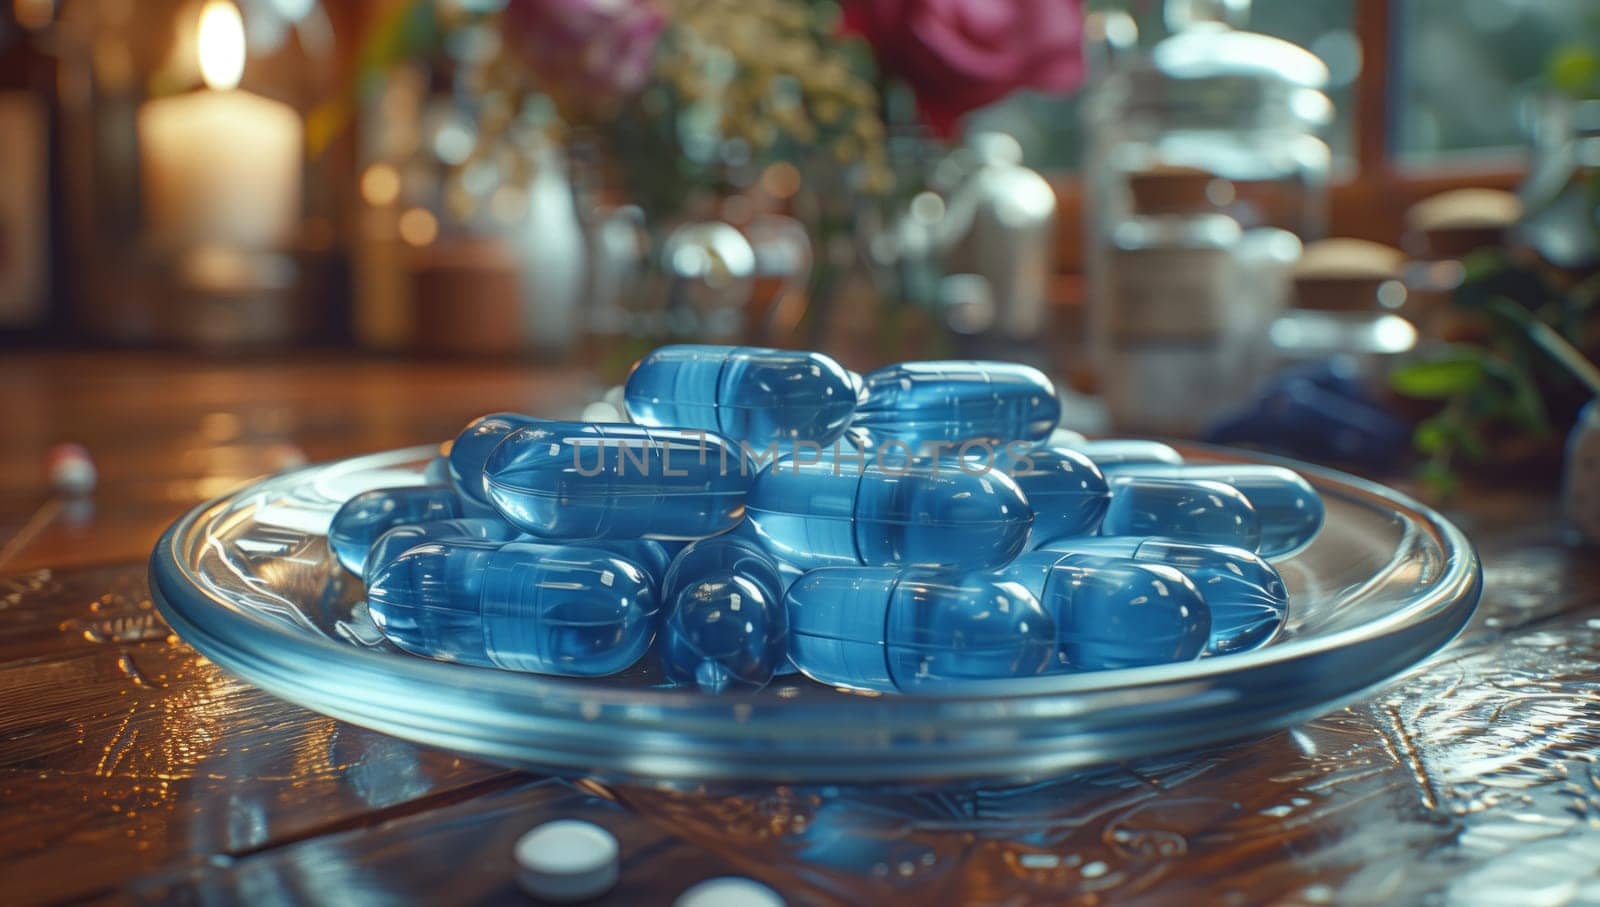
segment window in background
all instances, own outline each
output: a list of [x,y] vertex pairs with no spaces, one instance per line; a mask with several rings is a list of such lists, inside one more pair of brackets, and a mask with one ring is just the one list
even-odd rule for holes
[[[1353,156],[1355,84],[1361,65],[1361,47],[1354,30],[1355,0],[1332,0],[1310,3],[1300,0],[1254,0],[1246,28],[1279,37],[1313,51],[1327,63],[1331,74],[1328,92],[1337,109],[1337,117],[1327,137],[1336,162],[1346,162]],[[1045,171],[1078,168],[1084,144],[1077,97],[1062,98],[1023,93],[970,115],[968,130],[999,130],[1015,136],[1024,148],[1024,159],[1029,165]],[[1085,4],[1089,11],[1122,8],[1131,14],[1139,27],[1140,47],[1146,49],[1167,36],[1160,0],[1104,0]]]
[[1405,164],[1432,163],[1441,156],[1494,149],[1504,152],[1521,148],[1527,142],[1526,111],[1544,73],[1548,56],[1558,47],[1583,40],[1600,41],[1600,17],[1592,0],[1398,0],[1395,16],[1395,80],[1393,86],[1393,152]]

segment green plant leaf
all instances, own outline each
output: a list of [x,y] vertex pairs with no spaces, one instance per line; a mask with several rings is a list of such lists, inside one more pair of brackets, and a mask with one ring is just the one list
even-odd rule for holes
[[1462,281],[1453,294],[1452,301],[1456,307],[1470,311],[1491,307],[1497,299],[1505,299],[1527,310],[1536,308],[1551,299],[1554,293],[1541,275],[1532,269],[1512,264],[1499,251],[1481,251],[1468,256],[1464,261],[1464,272]]
[[1545,400],[1533,376],[1524,370],[1517,370],[1510,386],[1511,393],[1507,414],[1514,425],[1535,436],[1546,436],[1551,429]]
[[1497,249],[1481,249],[1470,252],[1462,258],[1462,284],[1476,284],[1489,279],[1513,266],[1505,253]]
[[1453,438],[1455,449],[1463,457],[1470,462],[1484,462],[1488,456],[1488,448],[1483,436],[1477,424],[1461,420],[1455,427]]
[[1558,91],[1576,98],[1593,97],[1600,89],[1600,57],[1593,48],[1582,44],[1571,44],[1555,50],[1548,59],[1546,70],[1546,78],[1551,87]]
[[1440,423],[1438,418],[1428,418],[1419,423],[1414,430],[1412,439],[1414,447],[1421,454],[1430,456],[1442,450],[1448,442],[1448,432]]
[[1390,374],[1390,385],[1396,392],[1409,397],[1421,399],[1443,399],[1467,392],[1479,384],[1484,374],[1482,354],[1476,351],[1456,350],[1436,359],[1414,363],[1399,367]]

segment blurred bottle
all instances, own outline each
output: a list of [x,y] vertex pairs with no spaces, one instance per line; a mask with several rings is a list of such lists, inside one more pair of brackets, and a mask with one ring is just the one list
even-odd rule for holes
[[37,336],[53,328],[62,318],[59,225],[60,186],[55,164],[57,160],[57,61],[48,48],[55,10],[53,0],[13,0],[0,5],[0,335]]
[[1321,231],[1331,153],[1318,134],[1332,119],[1333,108],[1324,92],[1328,69],[1313,53],[1283,40],[1239,29],[1249,9],[1248,0],[1166,0],[1165,17],[1170,35],[1143,53],[1133,52],[1135,33],[1131,20],[1109,18],[1090,31],[1093,74],[1082,108],[1090,141],[1085,162],[1086,248],[1091,353],[1112,419],[1119,429],[1164,433],[1192,433],[1252,387],[1266,341],[1264,328],[1285,304],[1296,245]]
[[[991,333],[1007,344],[1039,341],[1047,327],[1049,279],[1054,270],[1056,234],[1056,194],[1045,178],[1022,164],[1022,149],[1014,137],[993,131],[973,136],[967,141],[978,163],[947,200],[944,220],[939,229],[945,276],[940,293],[947,323],[960,333]],[[976,277],[983,289],[976,293],[962,293],[963,281],[969,288]],[[958,311],[963,301],[978,307]]]
[[1271,322],[1268,334],[1271,345],[1270,369],[1275,372],[1340,357],[1358,368],[1376,388],[1382,386],[1390,368],[1414,349],[1419,338],[1414,325],[1396,312],[1407,298],[1401,279],[1405,259],[1400,250],[1363,240],[1331,237],[1308,245],[1293,272],[1294,306]]
[[[1480,188],[1451,189],[1424,199],[1407,209],[1402,247],[1409,257],[1403,272],[1403,295],[1397,311],[1413,323],[1422,337],[1454,342],[1482,337],[1483,323],[1479,315],[1459,309],[1452,300],[1465,275],[1464,259],[1478,251],[1503,249],[1522,216],[1522,203],[1515,194],[1500,190]],[[1397,294],[1391,293],[1385,304],[1390,306]]]
[[1523,218],[1515,233],[1520,241],[1533,248],[1549,264],[1580,277],[1600,270],[1600,99],[1578,100],[1563,97],[1546,100],[1541,113],[1528,175],[1517,191],[1523,205]]
[[1180,434],[1196,432],[1227,401],[1248,385],[1239,367],[1249,360],[1240,355],[1240,338],[1261,322],[1246,320],[1236,292],[1235,250],[1243,235],[1237,220],[1220,213],[1193,215],[1166,215],[1130,218],[1116,226],[1106,258],[1108,303],[1098,332],[1106,353],[1099,365],[1101,394],[1116,425],[1121,429],[1162,434]]
[[584,233],[564,152],[552,142],[545,141],[534,144],[532,176],[525,189],[525,219],[508,225],[507,234],[519,262],[522,291],[522,329],[525,340],[533,349],[546,356],[564,356],[574,352],[584,332],[583,313],[587,251]]
[[[1566,299],[1562,306],[1563,331],[1582,355],[1592,361],[1600,360],[1600,320],[1594,315],[1592,286],[1600,279],[1600,99],[1564,97],[1545,98],[1542,116],[1536,130],[1528,174],[1518,189],[1522,218],[1512,229],[1513,249],[1531,249],[1543,263],[1543,277],[1547,284],[1559,288]],[[1573,405],[1583,405],[1588,394],[1541,381],[1545,404],[1556,424],[1564,425],[1574,418]],[[1576,433],[1588,429],[1591,436],[1596,423],[1592,402],[1577,419]]]

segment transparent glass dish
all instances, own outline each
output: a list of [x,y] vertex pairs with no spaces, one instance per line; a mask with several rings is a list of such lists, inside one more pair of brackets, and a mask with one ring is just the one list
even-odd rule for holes
[[[650,657],[620,676],[582,680],[513,673],[426,660],[401,652],[381,638],[366,614],[361,581],[341,571],[324,543],[327,523],[341,501],[368,488],[420,483],[431,448],[417,448],[316,465],[270,478],[192,510],[164,533],[151,558],[151,586],[156,603],[177,633],[212,661],[276,695],[319,712],[397,736],[509,765],[617,779],[834,781],[1016,779],[1210,744],[1266,732],[1331,710],[1426,658],[1456,635],[1476,607],[1482,579],[1477,557],[1462,532],[1432,511],[1390,489],[1334,471],[1275,459],[1304,473],[1326,499],[1327,525],[1309,548],[1279,565],[1291,592],[1291,618],[1274,641],[1257,651],[1165,666],[973,684],[958,696],[872,696],[829,689],[794,674],[757,693],[715,695],[665,686]],[[1219,448],[1186,448],[1193,462],[1255,460]]]

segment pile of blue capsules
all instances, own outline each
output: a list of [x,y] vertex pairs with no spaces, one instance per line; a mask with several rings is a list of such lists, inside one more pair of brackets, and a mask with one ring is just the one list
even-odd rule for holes
[[565,422],[501,413],[474,420],[429,467],[430,485],[367,491],[347,501],[331,522],[329,544],[343,566],[364,578],[372,621],[396,647],[431,658],[511,670],[584,677],[621,673],[654,649],[665,677],[709,691],[758,688],[794,669],[827,686],[879,692],[949,692],[973,681],[1145,666],[1246,651],[1269,642],[1287,618],[1288,592],[1272,562],[1308,546],[1323,522],[1323,502],[1300,474],[1274,465],[1188,465],[1171,446],[1149,441],[1087,439],[1057,428],[1060,404],[1047,376],[1023,365],[967,361],[902,363],[859,376],[819,353],[681,344],[657,349],[639,363],[624,388],[629,423]]

